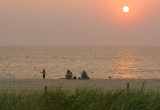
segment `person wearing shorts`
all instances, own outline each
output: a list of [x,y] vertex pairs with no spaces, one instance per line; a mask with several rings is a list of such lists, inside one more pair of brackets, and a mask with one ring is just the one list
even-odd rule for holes
[[44,80],[46,75],[47,75],[45,71],[45,70],[44,68],[42,73],[41,71],[43,78]]

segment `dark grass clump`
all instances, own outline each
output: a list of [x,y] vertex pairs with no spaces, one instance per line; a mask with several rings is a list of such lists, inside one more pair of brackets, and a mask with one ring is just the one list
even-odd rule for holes
[[32,92],[26,92],[28,91],[20,92],[1,92],[0,95],[0,110],[159,110],[160,108],[160,94],[157,92],[152,92],[146,91],[142,89],[138,91],[130,90],[116,90],[108,91],[97,89],[93,90],[76,88],[74,92],[71,92],[67,90],[65,90],[60,87],[53,90]]

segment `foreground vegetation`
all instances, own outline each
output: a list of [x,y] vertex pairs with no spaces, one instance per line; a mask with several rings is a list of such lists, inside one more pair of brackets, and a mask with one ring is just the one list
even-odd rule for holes
[[53,90],[33,92],[29,92],[25,91],[21,92],[1,92],[0,95],[0,109],[3,110],[159,110],[160,108],[160,94],[157,92],[153,92],[145,91],[142,87],[142,89],[137,91],[131,90],[115,90],[111,91],[99,90],[100,89],[95,90],[81,89],[78,88],[73,92],[72,93],[67,90],[63,90],[60,86],[59,88]]

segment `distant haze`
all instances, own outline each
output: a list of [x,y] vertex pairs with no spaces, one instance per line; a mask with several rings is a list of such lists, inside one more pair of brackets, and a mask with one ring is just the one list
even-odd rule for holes
[[[0,46],[29,45],[90,45],[156,45],[160,46],[160,0],[98,0],[0,0]],[[130,13],[123,13],[122,8],[126,5],[130,7]]]

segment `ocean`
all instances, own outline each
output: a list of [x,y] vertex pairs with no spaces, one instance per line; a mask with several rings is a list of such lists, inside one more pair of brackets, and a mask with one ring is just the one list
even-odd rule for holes
[[88,46],[68,46],[42,47],[38,46],[32,47],[31,46],[21,47],[0,47],[0,79],[24,79],[28,78],[32,79],[42,79],[42,73],[39,72],[45,69],[47,74],[46,79],[55,79],[64,78],[67,70],[70,70],[76,77],[80,77],[82,72],[86,71],[91,79],[107,79],[110,77],[114,79],[153,79],[160,79],[160,47],[122,47]]

